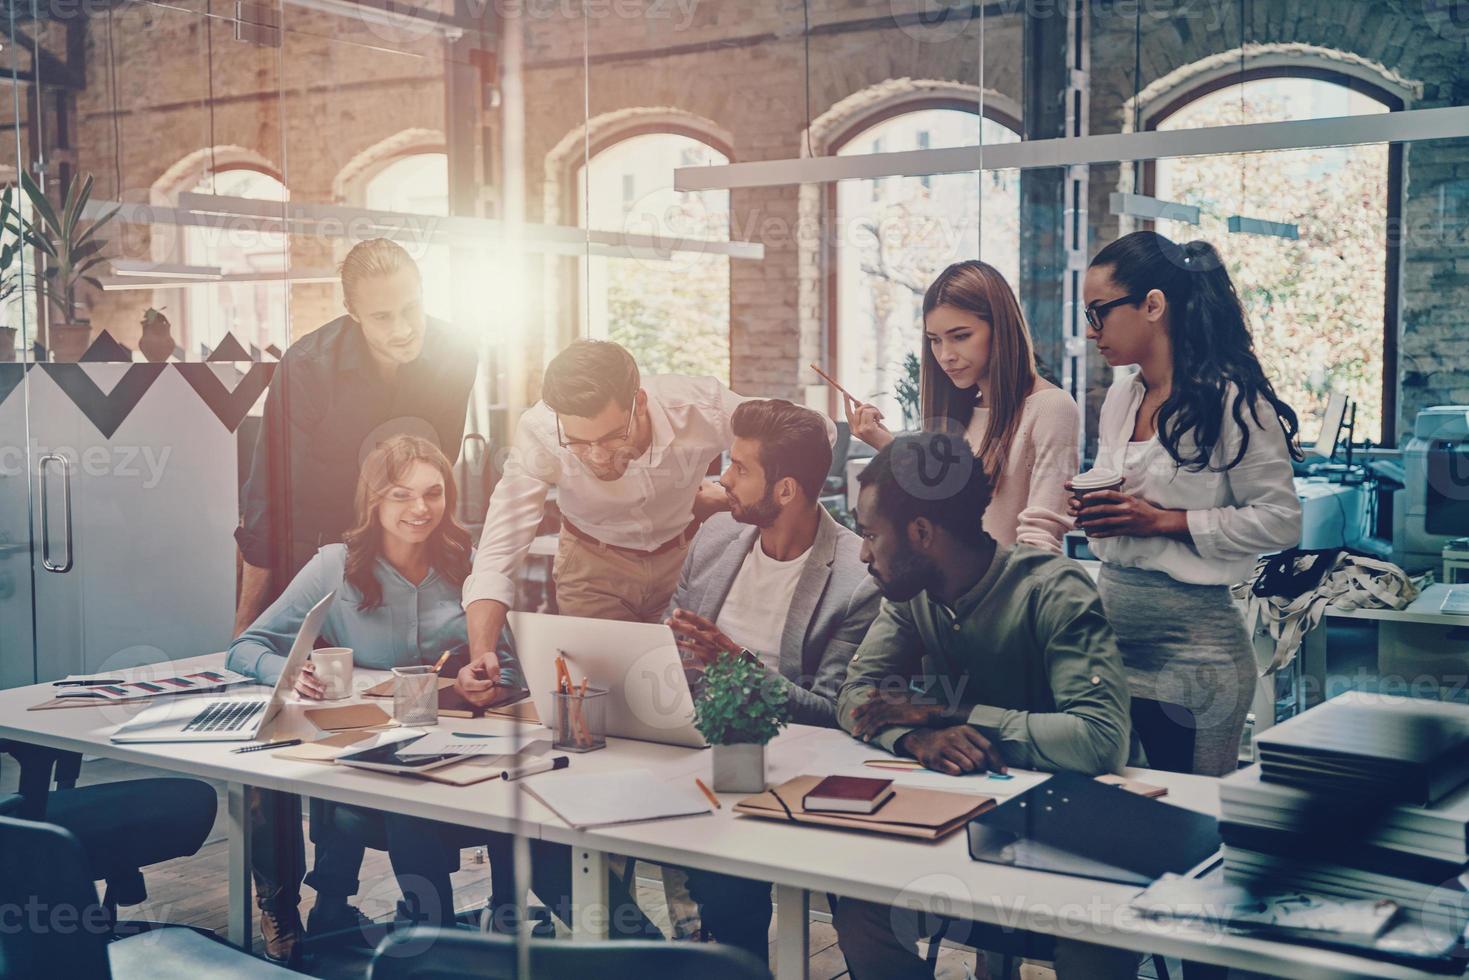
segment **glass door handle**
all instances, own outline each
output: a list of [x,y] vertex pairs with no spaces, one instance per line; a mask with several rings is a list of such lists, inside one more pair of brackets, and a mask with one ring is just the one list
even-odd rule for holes
[[[72,505],[69,462],[65,456],[53,453],[42,456],[39,461],[39,488],[42,541],[42,565],[45,570],[55,573],[67,573],[73,566]],[[47,464],[54,461],[60,464],[63,481],[63,505],[65,525],[65,561],[59,565],[50,560],[50,506],[47,491]]]

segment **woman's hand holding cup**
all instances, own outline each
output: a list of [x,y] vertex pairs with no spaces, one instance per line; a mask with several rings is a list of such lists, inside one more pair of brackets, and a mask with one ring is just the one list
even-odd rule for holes
[[308,661],[302,667],[297,676],[294,687],[294,692],[300,697],[311,700],[321,700],[325,698],[326,690],[324,685],[316,675],[314,665]]

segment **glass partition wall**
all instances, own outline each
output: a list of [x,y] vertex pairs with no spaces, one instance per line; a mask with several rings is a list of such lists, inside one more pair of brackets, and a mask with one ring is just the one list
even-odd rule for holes
[[[75,5],[22,0],[3,9],[0,168],[8,226],[0,230],[0,438],[0,685],[9,686],[222,650],[231,639],[240,566],[234,537],[267,387],[286,350],[345,313],[337,267],[354,242],[384,236],[402,243],[422,269],[425,313],[448,324],[478,355],[458,468],[464,521],[476,531],[519,413],[538,399],[543,365],[574,337],[610,338],[631,349],[645,371],[711,375],[744,394],[789,398],[840,415],[841,403],[809,364],[880,407],[893,428],[917,425],[923,291],[948,263],[979,257],[1013,284],[1045,372],[1076,399],[1090,456],[1097,410],[1113,376],[1085,337],[1080,285],[1091,255],[1138,227],[1215,243],[1239,286],[1267,372],[1314,442],[1330,395],[1352,399],[1357,440],[1396,450],[1426,406],[1469,403],[1469,210],[1468,29],[1436,4],[1391,0],[1070,0],[1038,4],[847,0],[509,3],[450,0],[386,4],[341,0],[179,0]],[[72,197],[77,222],[51,222]],[[47,244],[19,241],[20,224]]]

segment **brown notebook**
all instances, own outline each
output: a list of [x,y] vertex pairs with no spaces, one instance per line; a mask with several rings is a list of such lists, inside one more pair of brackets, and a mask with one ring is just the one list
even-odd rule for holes
[[806,811],[801,801],[824,777],[807,775],[794,778],[766,792],[746,798],[735,805],[734,812],[750,816],[928,840],[941,839],[996,805],[994,798],[924,788],[898,787],[891,798],[874,814],[844,814]]
[[873,814],[893,795],[893,780],[850,776],[827,776],[802,798],[803,806],[810,811]]

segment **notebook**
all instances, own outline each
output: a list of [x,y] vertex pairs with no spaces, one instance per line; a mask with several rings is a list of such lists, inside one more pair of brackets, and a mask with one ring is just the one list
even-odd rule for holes
[[1353,692],[1337,697],[1269,729],[1255,739],[1263,779],[1311,790],[1332,791],[1424,805],[1435,803],[1469,780],[1469,706],[1446,702],[1371,696]]
[[629,770],[617,772],[580,774],[569,770],[542,773],[519,781],[521,788],[546,806],[571,827],[581,829],[711,813],[713,807],[691,779],[664,782],[646,770]]
[[893,796],[893,780],[848,776],[829,776],[823,779],[802,798],[803,807],[808,810],[817,811],[872,814]]
[[958,829],[970,820],[996,806],[993,798],[971,794],[898,786],[889,800],[874,814],[838,813],[807,811],[801,801],[824,777],[806,775],[791,779],[778,786],[740,801],[734,808],[734,812],[748,816],[927,840],[938,840]]

